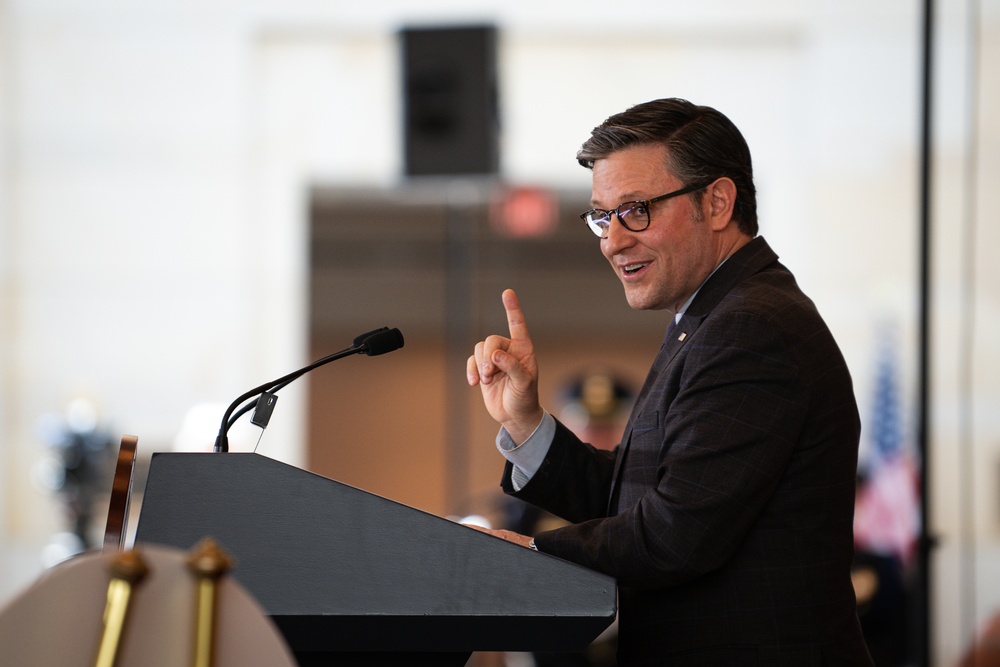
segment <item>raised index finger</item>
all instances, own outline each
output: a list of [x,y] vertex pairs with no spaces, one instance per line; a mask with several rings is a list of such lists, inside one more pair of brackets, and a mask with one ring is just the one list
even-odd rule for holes
[[511,340],[528,340],[530,339],[523,313],[520,307],[518,299],[515,292],[511,289],[507,289],[502,294],[502,301],[506,312],[510,336]]

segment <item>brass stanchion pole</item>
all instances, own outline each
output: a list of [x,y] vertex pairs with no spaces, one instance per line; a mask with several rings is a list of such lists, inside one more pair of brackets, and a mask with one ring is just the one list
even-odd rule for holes
[[193,550],[187,561],[188,568],[197,578],[196,628],[195,633],[194,667],[211,667],[213,663],[213,653],[217,581],[232,567],[232,560],[212,538],[204,538]]
[[148,567],[136,551],[120,551],[109,560],[109,568],[113,576],[108,586],[107,599],[103,618],[104,628],[94,667],[114,667],[123,632],[133,588],[148,574]]

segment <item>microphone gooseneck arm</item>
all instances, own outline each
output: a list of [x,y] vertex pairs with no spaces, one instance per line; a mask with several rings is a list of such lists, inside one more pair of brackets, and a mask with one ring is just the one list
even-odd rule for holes
[[225,427],[226,434],[240,417],[256,407],[258,403],[257,397],[264,393],[275,393],[302,375],[325,364],[353,353],[360,353],[365,351],[365,344],[368,339],[376,335],[389,330],[387,326],[376,329],[357,336],[350,347],[314,362],[308,366],[287,375],[266,386],[262,386],[248,392],[239,398],[230,407],[230,411],[243,400],[250,399],[238,410],[229,417]]
[[[298,370],[274,381],[268,382],[246,392],[233,401],[225,412],[215,444],[214,452],[228,452],[228,442],[227,433],[232,424],[230,417],[239,405],[245,401],[273,388],[277,385],[289,382],[301,376],[306,370]],[[359,353],[361,349],[352,347],[346,349],[328,356],[306,367],[308,370],[344,357]],[[240,414],[253,407],[252,402]]]
[[[373,356],[395,350],[403,346],[403,338],[400,330],[383,327],[362,334],[355,338],[351,346],[322,358],[304,367],[270,382],[261,385],[244,393],[231,403],[224,414],[214,448],[214,452],[228,452],[228,431],[237,419],[255,406],[257,402],[248,400],[267,392],[276,392],[301,376],[319,367],[339,359],[356,354],[363,354]],[[249,402],[237,411],[237,407],[245,401]]]

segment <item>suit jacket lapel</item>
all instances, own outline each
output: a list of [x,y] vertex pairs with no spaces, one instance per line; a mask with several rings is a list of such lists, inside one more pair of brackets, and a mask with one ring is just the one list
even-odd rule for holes
[[622,464],[625,459],[631,440],[633,426],[636,417],[643,412],[651,389],[656,383],[660,375],[667,367],[689,337],[687,319],[685,315],[676,326],[669,327],[656,357],[637,396],[624,431],[615,464],[608,501],[608,516],[612,515],[616,509],[618,491]]
[[665,338],[637,397],[624,431],[615,464],[608,501],[608,517],[616,513],[623,464],[629,449],[633,427],[636,417],[644,412],[650,391],[661,375],[692,336],[708,314],[734,286],[744,279],[776,261],[777,257],[762,237],[757,237],[736,252],[706,281],[689,307],[676,326],[668,328]]

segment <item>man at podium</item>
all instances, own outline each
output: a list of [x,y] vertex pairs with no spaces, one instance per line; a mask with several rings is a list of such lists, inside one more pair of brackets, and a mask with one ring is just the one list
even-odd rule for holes
[[719,111],[678,99],[662,99],[632,107],[597,126],[576,157],[592,174],[592,208],[581,216],[622,284],[631,308],[668,311],[665,338],[640,392],[619,446],[609,453],[584,443],[540,406],[537,388],[538,368],[522,307],[512,290],[502,294],[510,334],[490,336],[476,345],[468,364],[468,383],[480,386],[487,410],[502,425],[496,443],[507,460],[502,482],[505,491],[571,521],[571,525],[529,537],[496,530],[498,536],[616,577],[619,584],[619,663],[623,665],[780,666],[872,664],[858,622],[850,572],[853,550],[852,519],[860,423],[849,372],[839,349],[821,316],[758,232],[750,152],[739,130]]

